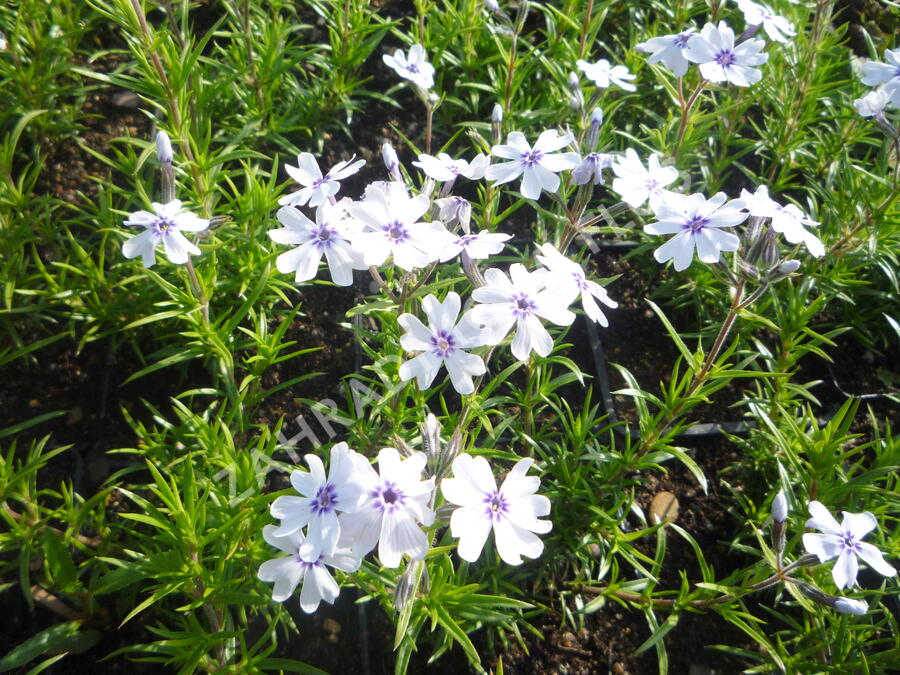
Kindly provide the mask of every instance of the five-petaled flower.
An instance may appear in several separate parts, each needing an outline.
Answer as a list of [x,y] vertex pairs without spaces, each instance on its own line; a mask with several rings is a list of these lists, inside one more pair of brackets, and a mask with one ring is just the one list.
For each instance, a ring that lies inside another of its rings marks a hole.
[[718,27],[710,23],[706,24],[699,35],[690,40],[684,50],[684,54],[687,59],[698,64],[703,77],[712,82],[729,82],[737,86],[746,87],[759,81],[762,77],[760,69],[752,67],[766,63],[769,54],[759,52],[765,47],[764,39],[752,38],[735,45],[733,31],[724,21],[720,21]]
[[817,501],[811,501],[808,506],[811,517],[806,523],[806,527],[820,530],[823,534],[809,533],[803,534],[803,544],[809,552],[818,556],[823,563],[833,558],[838,558],[832,570],[832,575],[838,589],[855,586],[858,569],[857,558],[861,558],[874,570],[886,577],[893,576],[898,572],[885,561],[883,554],[874,546],[860,540],[877,527],[877,521],[869,511],[857,514],[843,512],[843,521],[839,524],[823,504]]
[[454,181],[459,175],[472,180],[480,180],[483,176],[490,163],[490,158],[483,154],[478,154],[471,162],[461,159],[454,159],[446,153],[438,153],[437,157],[426,154],[420,154],[417,161],[411,163],[418,167],[428,176],[437,181],[444,182]]
[[174,264],[187,264],[190,254],[199,255],[200,249],[185,238],[182,232],[196,232],[204,230],[209,226],[209,220],[202,219],[190,212],[181,210],[182,202],[176,199],[164,204],[152,202],[153,213],[143,210],[131,214],[123,223],[127,226],[144,226],[145,231],[125,241],[122,248],[124,256],[129,259],[141,256],[144,267],[149,268],[156,263],[155,249],[162,242],[167,257]]
[[819,238],[804,228],[808,226],[817,227],[819,223],[808,218],[803,213],[797,206],[790,204],[783,206],[771,199],[766,186],[760,184],[754,194],[743,189],[740,198],[752,216],[771,218],[771,229],[784,235],[785,239],[792,244],[803,243],[814,257],[824,256],[825,250],[824,246]]
[[611,154],[595,152],[590,152],[572,172],[572,182],[577,185],[582,185],[591,182],[594,186],[603,182],[602,170],[608,168],[612,168],[613,157]]
[[270,514],[282,520],[281,524],[274,532],[275,536],[283,537],[296,532],[308,525],[307,539],[303,544],[301,552],[306,560],[316,560],[321,553],[330,553],[335,550],[340,536],[339,513],[356,511],[362,504],[368,485],[365,481],[369,467],[368,461],[361,455],[350,449],[345,441],[332,446],[330,458],[330,470],[327,479],[322,461],[318,456],[311,454],[305,456],[310,472],[294,470],[290,476],[292,487],[304,497],[286,495],[277,498],[270,507]]
[[353,554],[362,557],[378,546],[378,556],[384,567],[397,568],[404,553],[417,560],[423,559],[428,550],[428,539],[417,523],[428,527],[434,522],[434,513],[429,506],[434,488],[434,479],[421,480],[422,472],[427,462],[425,453],[417,452],[402,461],[395,448],[383,448],[378,455],[378,474],[368,463],[365,468],[368,489],[364,503],[358,511],[341,515],[341,539],[338,545],[351,547]]
[[441,254],[440,261],[445,262],[464,252],[472,259],[484,259],[501,252],[505,242],[512,236],[504,233],[494,233],[484,230],[478,233],[468,233],[457,236],[448,241]]
[[266,561],[260,565],[257,577],[264,582],[274,582],[272,597],[276,602],[283,602],[292,595],[298,584],[303,583],[300,596],[300,607],[306,613],[314,613],[322,600],[332,605],[339,593],[339,587],[327,569],[327,565],[349,573],[357,570],[361,563],[361,559],[352,555],[347,549],[337,549],[330,553],[324,553],[314,558],[300,554],[305,544],[304,536],[299,530],[283,536],[277,535],[275,525],[266,525],[263,530],[263,536],[266,542],[290,555]]
[[739,237],[729,232],[724,232],[719,228],[734,227],[747,219],[748,213],[743,210],[743,201],[737,200],[727,201],[726,193],[720,192],[708,200],[701,194],[686,196],[671,194],[665,203],[656,210],[657,221],[644,227],[645,232],[658,235],[671,234],[676,235],[654,251],[654,258],[662,264],[673,258],[676,271],[682,271],[690,265],[695,248],[700,260],[707,263],[718,262],[721,251],[736,251],[740,243]]
[[881,85],[879,90],[884,92],[893,107],[900,108],[900,48],[892,50],[886,50],[884,54],[887,64],[875,61],[868,61],[862,64],[861,71],[861,79],[864,84],[871,86]]
[[365,163],[362,159],[354,162],[352,157],[348,160],[339,162],[323,176],[314,156],[310,153],[305,152],[298,155],[298,166],[285,165],[285,169],[292,178],[303,187],[296,191],[284,196],[279,199],[279,205],[302,206],[308,202],[310,207],[316,207],[332,199],[340,190],[340,181],[358,172]]
[[769,38],[774,41],[784,43],[789,42],[789,38],[797,35],[790,23],[784,17],[773,14],[766,7],[751,0],[735,0],[741,11],[748,26],[762,26]]
[[407,56],[401,49],[396,50],[393,56],[387,54],[383,55],[383,61],[401,77],[410,81],[423,90],[430,90],[434,83],[434,67],[427,60],[424,48],[418,44],[414,44],[410,48]]
[[333,282],[341,287],[352,284],[352,270],[368,268],[362,261],[362,255],[355,250],[350,243],[351,235],[357,231],[356,222],[347,218],[345,206],[340,202],[335,205],[329,203],[321,204],[316,210],[316,223],[310,220],[297,209],[291,206],[283,206],[275,216],[284,227],[268,231],[268,236],[277,243],[298,246],[276,257],[276,268],[283,273],[294,273],[296,282],[308,281],[316,275],[321,258],[325,256]]
[[678,77],[683,77],[688,70],[689,62],[685,57],[684,50],[688,43],[695,35],[695,28],[691,27],[679,33],[651,38],[646,41],[635,46],[635,49],[641,52],[650,54],[647,60],[648,63],[656,63],[660,61]]
[[549,514],[551,505],[547,497],[535,494],[540,486],[540,478],[526,475],[534,460],[529,458],[519,460],[510,471],[499,489],[486,459],[461,453],[452,463],[453,477],[442,480],[441,491],[447,501],[458,506],[452,513],[450,522],[451,536],[459,538],[458,553],[463,560],[471,562],[477,560],[491,531],[494,532],[496,549],[502,560],[511,565],[520,565],[523,556],[536,559],[543,551],[543,543],[534,533],[544,534],[552,530],[552,521],[539,519]]
[[586,77],[595,83],[597,87],[604,89],[609,88],[612,83],[625,90],[631,92],[636,91],[636,87],[631,83],[637,76],[629,72],[626,66],[620,65],[612,66],[608,60],[601,59],[595,63],[590,63],[580,58],[576,64]]
[[520,262],[510,266],[510,277],[497,268],[488,269],[484,275],[486,285],[473,291],[472,297],[481,304],[475,306],[469,312],[473,321],[487,328],[485,344],[499,344],[515,324],[516,332],[510,348],[516,358],[523,361],[527,359],[533,349],[539,356],[546,357],[553,348],[553,340],[540,321],[542,317],[558,325],[570,325],[576,316],[561,304],[555,292],[546,288],[546,273],[530,273]]
[[581,160],[577,152],[555,153],[573,142],[574,138],[572,134],[561,135],[553,129],[543,131],[532,148],[520,131],[511,132],[508,137],[508,144],[492,146],[492,154],[511,161],[493,164],[486,169],[485,178],[499,184],[510,182],[521,175],[522,179],[520,191],[523,196],[529,199],[538,199],[543,189],[552,193],[559,189],[560,179],[556,174],[561,171],[575,168]]
[[549,271],[548,278],[546,282],[549,288],[558,290],[561,298],[572,300],[580,295],[583,309],[590,319],[597,322],[604,327],[608,326],[608,321],[600,308],[597,304],[596,300],[611,308],[615,308],[619,305],[610,298],[605,288],[591,280],[587,279],[582,266],[563,255],[550,243],[546,243],[539,247],[543,255],[536,255],[537,260],[543,264]]
[[431,294],[422,299],[422,308],[428,318],[429,328],[425,326],[418,318],[411,314],[403,314],[398,317],[399,324],[406,332],[400,339],[401,346],[407,351],[419,351],[424,352],[400,365],[399,375],[403,382],[416,377],[420,391],[430,386],[441,366],[445,364],[456,392],[467,395],[474,391],[473,377],[486,373],[485,364],[481,358],[464,350],[483,345],[482,331],[465,319],[457,323],[461,302],[459,294],[450,291],[442,304]]
[[664,198],[672,192],[663,189],[678,178],[678,170],[672,166],[661,167],[659,156],[654,153],[650,155],[646,169],[635,150],[627,148],[624,156],[617,156],[612,163],[611,168],[616,176],[612,183],[612,189],[619,194],[626,203],[636,209],[649,200],[650,207],[655,211]]

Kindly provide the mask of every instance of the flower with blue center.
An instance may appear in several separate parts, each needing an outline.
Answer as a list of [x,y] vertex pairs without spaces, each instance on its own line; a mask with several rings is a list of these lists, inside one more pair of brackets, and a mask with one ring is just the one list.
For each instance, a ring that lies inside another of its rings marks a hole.
[[427,295],[422,301],[422,308],[428,318],[428,328],[413,314],[403,314],[398,317],[398,323],[406,332],[400,339],[401,346],[407,351],[423,352],[402,364],[399,373],[401,380],[406,381],[416,377],[420,391],[430,386],[442,365],[446,367],[455,390],[461,394],[470,394],[475,390],[472,377],[484,374],[486,370],[483,359],[464,350],[483,345],[482,331],[465,320],[457,322],[461,304],[460,296],[451,290],[441,304],[434,295]]
[[349,448],[345,441],[332,446],[329,473],[327,479],[321,458],[309,453],[305,457],[310,472],[296,470],[291,473],[291,484],[302,497],[287,495],[279,497],[271,504],[270,511],[271,515],[282,520],[281,525],[273,532],[277,536],[282,537],[293,534],[308,525],[307,537],[301,548],[302,556],[308,560],[316,560],[321,553],[331,553],[336,549],[341,532],[338,514],[357,510],[361,505],[369,488],[367,469],[371,470],[368,462],[365,458]]
[[582,307],[589,318],[604,327],[608,326],[608,321],[596,301],[598,300],[607,307],[615,308],[619,305],[610,298],[605,288],[593,281],[586,278],[585,272],[581,265],[571,260],[558,251],[551,243],[545,243],[539,249],[543,255],[536,255],[536,259],[547,268],[549,273],[547,283],[549,288],[558,290],[561,302],[581,297]]
[[308,203],[312,207],[316,207],[329,201],[334,201],[334,197],[340,190],[340,181],[358,172],[361,167],[365,164],[364,160],[353,161],[353,157],[349,160],[339,162],[323,175],[312,153],[305,152],[298,155],[298,166],[285,165],[286,171],[295,181],[301,185],[301,189],[279,198],[279,204],[283,206],[302,206]]
[[884,54],[886,63],[874,61],[867,61],[861,65],[861,79],[864,84],[871,86],[880,86],[879,91],[884,92],[888,101],[895,107],[900,108],[900,48],[892,50],[886,50]]
[[490,165],[485,172],[485,179],[494,181],[495,185],[507,183],[522,175],[520,192],[525,198],[537,200],[543,190],[554,193],[558,190],[560,183],[559,172],[577,167],[581,157],[575,152],[556,153],[574,141],[573,135],[569,133],[561,135],[553,129],[542,132],[532,148],[522,132],[514,131],[509,134],[507,144],[492,146],[492,154],[509,161]]
[[167,257],[173,264],[186,264],[190,255],[199,255],[201,251],[197,246],[186,239],[182,232],[196,232],[204,230],[209,226],[209,220],[199,218],[191,212],[182,210],[182,201],[173,200],[165,204],[152,203],[153,213],[143,210],[131,214],[123,223],[127,226],[142,226],[146,229],[141,233],[125,241],[122,248],[124,256],[129,259],[141,256],[144,267],[149,268],[156,263],[155,249],[162,242]]
[[301,553],[305,545],[305,538],[300,530],[279,537],[275,525],[266,525],[263,530],[263,536],[266,542],[289,555],[265,561],[260,565],[257,576],[261,581],[274,582],[272,597],[274,601],[281,602],[287,600],[294,592],[297,586],[302,582],[300,601],[301,609],[307,613],[314,613],[322,600],[332,605],[339,593],[339,587],[326,566],[330,566],[348,573],[356,571],[361,563],[361,559],[352,555],[347,549],[319,554],[313,557]]
[[316,208],[315,223],[293,206],[284,206],[275,214],[283,228],[268,231],[268,236],[277,243],[297,246],[279,255],[276,259],[276,268],[283,273],[294,273],[296,282],[308,281],[316,276],[321,258],[325,256],[333,282],[340,286],[349,286],[353,279],[352,273],[354,269],[366,269],[362,256],[352,246],[349,239],[358,228],[356,222],[348,218],[343,201],[336,204],[325,203]]
[[726,82],[743,87],[749,86],[759,81],[762,76],[761,71],[755,67],[768,61],[768,54],[760,53],[765,46],[765,41],[757,38],[750,38],[735,46],[734,32],[723,20],[717,26],[707,22],[699,35],[689,41],[684,50],[684,56],[688,60],[699,64],[700,71],[704,78],[715,83]]
[[404,54],[402,50],[396,50],[393,55],[383,55],[383,62],[390,67],[401,77],[410,81],[416,86],[425,91],[430,90],[434,84],[434,67],[428,62],[424,48],[420,44],[415,44],[410,47],[408,54]]
[[461,454],[452,463],[453,477],[441,481],[441,492],[447,501],[458,506],[452,513],[450,523],[451,535],[459,539],[457,551],[462,560],[473,562],[479,558],[489,535],[493,530],[497,552],[506,564],[519,565],[523,557],[536,558],[543,552],[543,542],[534,533],[544,534],[552,530],[552,522],[539,519],[549,514],[551,505],[547,497],[535,494],[540,486],[540,478],[526,475],[534,460],[529,458],[518,461],[498,488],[489,464],[484,457]]
[[784,17],[774,14],[766,7],[751,0],[735,0],[741,11],[748,26],[762,26],[769,38],[776,42],[787,43],[796,33],[790,23]]
[[877,527],[877,521],[870,512],[856,514],[843,512],[843,519],[840,525],[823,504],[817,501],[811,501],[808,506],[811,517],[806,523],[806,527],[819,529],[822,533],[807,533],[803,535],[803,542],[808,552],[818,556],[823,563],[833,558],[837,558],[831,573],[838,589],[855,586],[858,569],[858,558],[864,560],[870,567],[883,576],[888,577],[896,575],[897,571],[885,561],[882,553],[873,545],[860,540]]
[[689,66],[689,62],[684,55],[684,50],[690,40],[694,37],[695,28],[691,27],[677,34],[673,34],[651,38],[635,46],[636,51],[651,54],[646,61],[651,64],[661,62],[679,78],[685,75]]
[[718,262],[722,251],[736,251],[741,243],[738,237],[721,229],[735,226],[747,219],[748,215],[741,200],[728,201],[725,193],[721,192],[707,200],[701,193],[685,196],[672,193],[656,211],[657,221],[644,227],[645,232],[658,235],[675,234],[672,238],[654,251],[654,258],[662,264],[673,258],[676,271],[681,271],[690,266],[695,249],[699,260],[708,263]]
[[612,83],[626,91],[632,92],[636,91],[636,87],[631,83],[637,76],[630,73],[626,66],[620,65],[612,66],[608,60],[602,58],[594,64],[579,58],[575,63],[585,75],[589,79],[599,88],[604,89],[609,88]]
[[422,480],[422,472],[427,462],[426,453],[418,452],[402,460],[395,448],[383,448],[378,455],[378,473],[366,462],[364,478],[368,486],[362,506],[356,511],[341,515],[341,538],[338,546],[349,546],[355,556],[363,557],[377,546],[379,559],[384,567],[398,568],[404,553],[417,560],[423,559],[428,550],[428,539],[419,525],[430,526],[434,521],[434,511],[429,507],[434,489],[434,479]]

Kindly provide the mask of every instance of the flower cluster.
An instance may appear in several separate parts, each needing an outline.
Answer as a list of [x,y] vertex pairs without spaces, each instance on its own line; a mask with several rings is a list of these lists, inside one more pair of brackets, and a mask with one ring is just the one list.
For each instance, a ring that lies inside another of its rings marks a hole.
[[[383,567],[398,568],[404,556],[422,561],[431,546],[425,529],[434,524],[435,477],[422,478],[428,459],[425,452],[413,452],[403,459],[396,448],[383,448],[377,456],[378,472],[365,458],[342,442],[332,446],[328,476],[319,457],[309,453],[305,458],[310,471],[295,470],[291,475],[292,486],[300,496],[287,495],[279,497],[271,504],[270,513],[281,521],[279,526],[267,525],[262,533],[266,542],[289,555],[262,562],[257,573],[261,581],[274,582],[272,598],[280,602],[289,598],[301,583],[300,604],[305,613],[314,612],[322,601],[333,603],[340,590],[328,567],[351,573],[359,569],[362,559],[375,549]],[[495,534],[497,552],[506,563],[519,565],[523,556],[535,558],[543,551],[543,543],[533,534],[549,532],[553,524],[540,518],[550,513],[549,499],[535,494],[540,484],[539,478],[526,475],[534,460],[519,460],[498,490],[487,460],[462,453],[452,461],[453,477],[441,481],[441,491],[448,503],[458,506],[450,517],[451,535],[459,539],[459,556],[473,563],[480,555],[491,529]]]
[[885,62],[869,61],[862,63],[860,77],[862,83],[874,88],[864,96],[854,102],[854,106],[863,117],[873,117],[883,116],[884,109],[889,106],[900,109],[900,48],[884,51]]

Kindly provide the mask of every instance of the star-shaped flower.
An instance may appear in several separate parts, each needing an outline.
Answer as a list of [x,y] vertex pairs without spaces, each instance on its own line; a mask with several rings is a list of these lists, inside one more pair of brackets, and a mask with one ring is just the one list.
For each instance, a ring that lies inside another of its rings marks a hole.
[[887,64],[875,61],[868,61],[862,64],[861,71],[861,79],[864,84],[871,86],[882,85],[881,89],[886,93],[888,98],[893,106],[900,108],[900,48],[892,50],[886,50],[884,54]]
[[624,156],[614,157],[611,167],[616,176],[612,183],[612,189],[619,194],[626,203],[636,209],[649,200],[650,207],[655,211],[664,198],[673,193],[663,189],[677,179],[679,174],[676,168],[672,166],[661,167],[659,156],[655,153],[650,155],[646,169],[635,150],[627,148]]
[[712,82],[728,82],[737,86],[746,87],[759,81],[762,76],[761,71],[753,67],[767,62],[768,54],[760,53],[765,45],[764,40],[756,38],[748,39],[736,46],[734,40],[734,32],[724,21],[720,21],[718,27],[710,23],[706,24],[699,35],[690,40],[683,53],[687,59],[698,64],[703,77]]
[[572,182],[577,185],[582,185],[591,182],[594,186],[603,182],[602,169],[612,168],[613,158],[612,154],[592,152],[585,156],[581,163],[572,171]]
[[461,234],[448,241],[440,257],[440,262],[445,262],[464,252],[472,259],[484,259],[501,252],[504,246],[504,242],[510,239],[511,235],[500,233],[492,233],[485,230],[478,233]]
[[459,539],[457,552],[462,559],[471,562],[478,560],[490,531],[494,532],[496,549],[503,561],[512,565],[521,565],[522,557],[535,558],[543,552],[543,543],[534,533],[544,534],[552,530],[552,522],[539,519],[549,514],[551,505],[547,497],[535,494],[541,484],[538,477],[525,475],[535,460],[528,458],[518,461],[498,489],[486,458],[460,454],[452,463],[453,477],[442,480],[441,491],[447,501],[460,507],[453,511],[450,523],[451,535]]
[[646,41],[635,46],[636,50],[650,54],[647,60],[648,63],[656,63],[660,61],[678,77],[683,77],[688,70],[689,62],[684,55],[684,50],[688,43],[694,36],[695,27],[690,27],[680,33],[651,38]]
[[736,251],[741,243],[737,236],[720,228],[733,227],[744,221],[748,216],[740,199],[727,202],[726,194],[721,191],[708,200],[701,194],[686,196],[672,194],[656,211],[658,221],[645,226],[644,231],[651,234],[672,234],[676,235],[654,251],[654,258],[662,264],[673,258],[676,271],[682,271],[690,265],[695,248],[700,260],[707,263],[718,262],[721,251]]
[[805,244],[811,254],[817,257],[824,255],[825,249],[820,239],[804,228],[818,226],[819,223],[808,218],[803,213],[797,206],[790,204],[783,206],[771,199],[766,186],[760,185],[754,194],[742,189],[741,199],[752,216],[771,218],[771,229],[782,234],[788,242],[794,244],[801,243]]
[[806,527],[820,530],[823,534],[809,533],[803,534],[803,543],[808,551],[818,556],[823,563],[833,558],[838,558],[831,572],[836,585],[840,589],[855,586],[858,569],[858,558],[862,558],[869,566],[880,574],[887,577],[896,575],[896,570],[884,560],[882,553],[873,545],[862,542],[862,538],[877,527],[877,521],[870,512],[855,514],[844,512],[841,524],[837,522],[824,505],[817,501],[811,501],[808,506],[811,517],[806,523]]
[[181,209],[182,204],[181,200],[172,200],[166,204],[152,203],[153,213],[143,210],[131,214],[123,223],[127,226],[143,226],[145,231],[123,242],[123,255],[129,259],[141,256],[144,267],[149,268],[156,263],[155,249],[162,242],[167,257],[173,264],[185,264],[191,255],[200,255],[200,249],[185,238],[182,232],[195,232],[205,230],[209,225],[209,220],[199,218],[195,214]]
[[516,131],[509,134],[507,145],[496,145],[492,147],[492,154],[511,161],[493,164],[486,169],[485,178],[499,184],[510,182],[521,175],[522,179],[520,191],[523,196],[529,199],[538,199],[543,189],[552,193],[559,189],[560,179],[556,174],[561,171],[574,168],[580,161],[580,156],[575,152],[555,153],[573,142],[574,138],[572,134],[561,135],[553,129],[542,132],[532,148],[521,132]]
[[411,163],[418,167],[428,176],[439,182],[454,181],[459,175],[472,180],[480,180],[483,176],[490,163],[490,158],[483,154],[479,154],[470,162],[460,159],[453,159],[446,153],[438,153],[437,157],[426,154],[420,154],[417,161]]
[[403,314],[398,317],[398,323],[406,331],[399,341],[405,351],[419,351],[424,352],[400,365],[399,375],[402,382],[416,377],[420,391],[430,386],[442,365],[446,366],[455,390],[461,394],[470,394],[475,390],[472,377],[484,374],[486,368],[481,358],[464,350],[483,345],[482,331],[466,320],[457,322],[461,303],[459,294],[450,291],[442,304],[431,293],[422,300],[422,308],[428,319],[428,328],[413,314]]
[[762,26],[769,38],[774,41],[784,43],[789,42],[789,38],[797,35],[792,26],[784,17],[772,13],[768,8],[751,0],[736,0],[738,7],[743,14],[748,26]]
[[393,56],[383,54],[383,61],[401,77],[410,81],[423,90],[430,90],[434,84],[434,67],[427,60],[424,48],[418,44],[414,44],[410,48],[407,56],[400,49],[396,50]]
[[274,582],[272,597],[276,602],[283,602],[291,596],[298,585],[302,582],[300,601],[301,609],[307,613],[315,612],[322,600],[332,605],[339,594],[339,587],[327,569],[326,565],[348,572],[354,572],[360,567],[361,559],[352,555],[348,549],[340,549],[328,554],[323,553],[315,559],[299,554],[305,543],[303,534],[299,530],[285,536],[277,536],[275,525],[266,525],[263,530],[263,536],[266,542],[290,555],[266,561],[259,566],[258,579],[267,582]]
[[352,157],[348,160],[339,162],[323,176],[314,156],[310,153],[306,152],[297,155],[298,166],[285,165],[286,172],[303,188],[279,198],[279,205],[302,206],[308,202],[310,207],[317,207],[335,196],[341,190],[339,181],[356,173],[366,163],[362,159],[354,162]]
[[590,319],[597,322],[604,327],[608,326],[608,321],[596,301],[597,300],[608,307],[615,308],[619,305],[610,298],[605,288],[593,281],[587,279],[582,266],[566,257],[561,253],[550,243],[546,243],[539,247],[543,255],[536,255],[536,259],[540,262],[550,271],[546,283],[549,288],[558,290],[560,299],[581,297],[583,309]]
[[595,63],[590,63],[580,58],[576,64],[586,77],[595,83],[597,87],[605,89],[610,87],[610,84],[614,84],[627,91],[636,91],[636,87],[631,83],[637,76],[629,72],[626,66],[620,65],[612,66],[608,60],[601,59]]

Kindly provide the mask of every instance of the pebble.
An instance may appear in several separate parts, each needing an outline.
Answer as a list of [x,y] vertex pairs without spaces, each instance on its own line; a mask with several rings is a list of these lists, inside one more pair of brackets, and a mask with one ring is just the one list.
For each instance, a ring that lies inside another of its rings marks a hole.
[[649,510],[649,517],[650,523],[655,525],[664,521],[671,522],[676,522],[679,514],[679,501],[673,493],[667,491],[663,491],[656,494],[652,499]]

